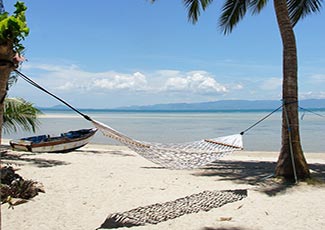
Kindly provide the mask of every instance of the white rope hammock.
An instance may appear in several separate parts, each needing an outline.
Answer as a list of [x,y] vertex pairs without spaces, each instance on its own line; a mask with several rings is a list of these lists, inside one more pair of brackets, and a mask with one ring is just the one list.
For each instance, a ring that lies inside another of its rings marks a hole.
[[[227,154],[234,152],[236,150],[243,150],[242,135],[246,130],[240,134],[228,136],[185,143],[175,144],[152,143],[135,140],[123,134],[104,124],[92,119],[75,108],[57,96],[47,90],[25,75],[19,71],[15,70],[16,73],[27,82],[58,100],[82,116],[87,120],[93,123],[94,126],[101,130],[103,134],[113,139],[114,139],[127,146],[145,158],[164,167],[174,169],[184,169],[197,168],[208,164]],[[257,124],[257,123],[247,129],[248,130]]]
[[238,134],[210,139],[206,139],[192,142],[174,144],[170,143],[169,144],[145,142],[136,140],[129,137],[100,122],[96,121],[92,119],[91,121],[95,127],[99,129],[105,135],[125,145],[143,157],[161,166],[172,169],[190,169],[204,166],[220,158],[225,155],[233,152],[237,150],[242,150],[243,148],[242,135]]
[[[263,121],[271,115],[282,108],[285,105],[299,102],[297,100],[290,102],[283,101],[282,105],[277,108],[239,134],[210,139],[178,144],[172,144],[152,143],[135,140],[119,132],[104,124],[92,119],[75,108],[57,96],[47,90],[25,75],[16,69],[14,71],[23,79],[27,82],[58,100],[82,116],[87,120],[93,123],[95,127],[102,131],[104,135],[114,139],[127,146],[147,159],[153,162],[161,165],[167,168],[176,169],[187,169],[200,167],[208,164],[218,159],[226,154],[232,153],[236,150],[242,150],[243,148],[242,135],[247,131],[251,129]],[[305,110],[313,113],[311,110]],[[323,116],[316,113],[315,114],[319,116]],[[292,156],[293,166],[294,164],[293,158]],[[288,122],[288,127],[290,127]]]

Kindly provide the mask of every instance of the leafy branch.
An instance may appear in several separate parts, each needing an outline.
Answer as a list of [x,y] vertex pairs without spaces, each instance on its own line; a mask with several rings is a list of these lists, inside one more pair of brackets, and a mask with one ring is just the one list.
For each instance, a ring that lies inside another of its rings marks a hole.
[[14,15],[9,15],[8,12],[3,12],[5,13],[0,14],[0,44],[5,43],[9,41],[12,42],[13,46],[15,52],[21,53],[24,49],[24,47],[21,43],[21,41],[25,39],[25,37],[27,37],[29,33],[29,29],[27,26],[25,14],[27,8],[23,2],[18,1],[15,5],[14,5],[16,9],[13,14]]

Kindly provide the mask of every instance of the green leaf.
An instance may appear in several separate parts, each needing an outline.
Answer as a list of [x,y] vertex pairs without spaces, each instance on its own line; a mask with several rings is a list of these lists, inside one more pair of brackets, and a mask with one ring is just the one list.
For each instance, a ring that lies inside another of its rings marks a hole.
[[37,117],[41,113],[38,109],[34,107],[32,103],[28,102],[23,99],[19,98],[6,98],[4,104],[4,113],[3,117],[4,121],[3,126],[4,130],[6,133],[15,132],[19,130],[19,129],[29,131],[33,131],[34,133],[39,124],[39,121]]
[[15,5],[16,10],[14,11],[13,15],[10,15],[6,12],[0,15],[0,42],[6,42],[4,41],[9,40],[13,41],[13,47],[15,52],[19,52],[20,53],[24,50],[24,46],[21,43],[29,33],[29,29],[26,22],[25,11],[26,13],[27,8],[23,2],[18,1]]

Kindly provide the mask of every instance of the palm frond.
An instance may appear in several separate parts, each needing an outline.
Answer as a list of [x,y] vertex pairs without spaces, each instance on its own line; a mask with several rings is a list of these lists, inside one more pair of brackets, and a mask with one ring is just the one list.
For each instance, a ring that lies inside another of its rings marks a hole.
[[224,4],[222,8],[222,13],[220,18],[219,25],[225,34],[229,34],[237,23],[245,16],[247,9],[247,5],[248,5],[250,1],[248,0],[227,0]]
[[212,0],[200,0],[202,8],[204,11],[208,6],[208,5],[212,3],[214,1]]
[[34,107],[32,103],[28,102],[23,99],[19,98],[6,98],[4,102],[4,112],[3,117],[4,121],[3,123],[4,133],[17,132],[19,128],[20,129],[27,131],[31,131],[35,132],[35,131],[39,124],[39,120],[37,119],[37,115],[41,114],[41,111]]
[[287,0],[289,15],[292,25],[295,26],[299,20],[303,18],[312,13],[314,13],[319,12],[322,6],[322,0]]
[[249,7],[252,11],[252,14],[256,14],[260,13],[260,12],[266,5],[268,1],[269,0],[251,0],[249,3]]
[[213,0],[183,0],[185,6],[188,10],[188,18],[193,24],[197,22],[201,12],[201,8],[203,10],[205,10],[209,4],[213,2]]
[[200,14],[199,0],[184,0],[184,4],[185,6],[188,10],[188,18],[193,24],[197,22]]

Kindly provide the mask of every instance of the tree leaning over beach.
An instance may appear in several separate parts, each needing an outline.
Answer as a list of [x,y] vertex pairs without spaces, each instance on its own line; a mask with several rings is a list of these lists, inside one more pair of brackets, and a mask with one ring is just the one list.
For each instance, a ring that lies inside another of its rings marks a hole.
[[[281,148],[275,171],[275,175],[279,177],[283,177],[287,179],[305,179],[310,177],[310,172],[301,146],[299,128],[298,105],[298,94],[297,51],[295,38],[295,34],[293,28],[299,20],[312,13],[320,11],[322,0],[273,0],[274,8],[277,20],[278,27],[281,35],[283,48],[283,67],[282,96],[283,105],[282,114],[282,138]],[[219,19],[219,25],[225,35],[229,34],[241,19],[243,19],[248,9],[254,14],[260,13],[266,5],[269,0],[226,0],[223,5],[221,15]],[[201,10],[205,10],[214,0],[182,0],[188,11],[188,18],[194,25],[198,20]],[[157,0],[151,0],[152,3]]]

